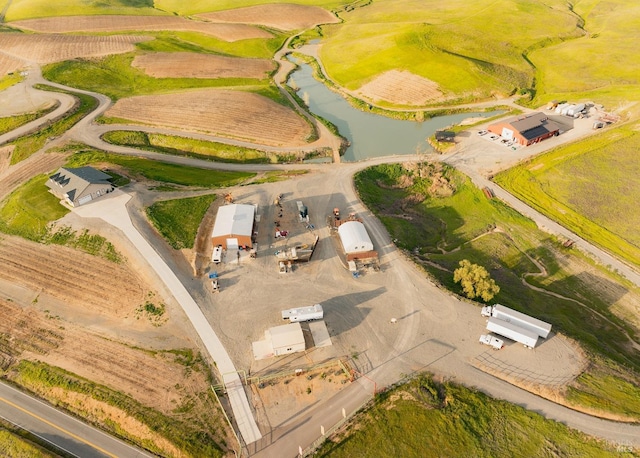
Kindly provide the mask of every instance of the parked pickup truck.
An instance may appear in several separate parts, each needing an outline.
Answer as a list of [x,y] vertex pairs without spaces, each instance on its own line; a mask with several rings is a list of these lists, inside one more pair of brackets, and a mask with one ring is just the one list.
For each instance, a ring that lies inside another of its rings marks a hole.
[[486,334],[488,335],[481,335],[479,341],[479,343],[490,346],[497,350],[500,350],[504,345],[504,344],[503,340],[497,338],[491,335]]

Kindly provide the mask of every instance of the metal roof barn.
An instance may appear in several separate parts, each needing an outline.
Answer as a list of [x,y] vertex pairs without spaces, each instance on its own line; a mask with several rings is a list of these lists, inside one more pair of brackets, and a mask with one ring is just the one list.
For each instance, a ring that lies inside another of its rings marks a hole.
[[368,234],[364,225],[358,221],[349,221],[342,224],[338,227],[338,231],[345,253],[358,253],[362,252],[373,251],[373,244]]
[[251,239],[253,232],[255,209],[254,205],[238,204],[222,206],[218,209],[212,234],[212,242],[214,246],[220,245],[226,249],[233,247],[243,246],[252,247],[252,243]]

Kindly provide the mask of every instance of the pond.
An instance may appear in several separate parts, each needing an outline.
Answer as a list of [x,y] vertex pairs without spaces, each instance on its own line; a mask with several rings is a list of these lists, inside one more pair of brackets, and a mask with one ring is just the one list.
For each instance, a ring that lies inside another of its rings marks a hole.
[[341,96],[313,77],[313,68],[298,61],[299,68],[290,75],[289,85],[297,89],[297,93],[307,104],[311,112],[329,121],[339,129],[340,134],[350,141],[350,146],[342,157],[343,162],[351,162],[376,157],[395,155],[405,155],[434,152],[428,143],[427,139],[437,131],[458,123],[469,117],[490,117],[501,112],[465,113],[436,117],[422,122],[395,120],[383,116],[361,111],[353,107]]

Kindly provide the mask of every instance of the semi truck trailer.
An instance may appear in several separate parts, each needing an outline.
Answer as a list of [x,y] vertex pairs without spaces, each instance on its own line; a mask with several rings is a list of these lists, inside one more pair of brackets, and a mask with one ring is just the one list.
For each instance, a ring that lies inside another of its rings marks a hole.
[[494,317],[490,317],[487,322],[487,330],[494,333],[510,339],[523,344],[525,347],[534,348],[537,344],[538,340],[538,336],[536,333],[529,331],[514,324]]
[[512,309],[500,304],[495,304],[497,305],[483,307],[481,313],[484,316],[497,318],[501,320],[509,322],[534,333],[543,338],[547,338],[552,328],[551,324],[545,322]]

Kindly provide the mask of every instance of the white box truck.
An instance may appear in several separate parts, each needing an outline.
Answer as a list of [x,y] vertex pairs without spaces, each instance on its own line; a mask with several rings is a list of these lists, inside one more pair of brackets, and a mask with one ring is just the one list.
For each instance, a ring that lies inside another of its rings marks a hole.
[[482,308],[481,315],[489,317],[494,317],[515,324],[520,327],[532,332],[543,338],[547,338],[551,330],[552,325],[543,321],[527,315],[500,304],[497,304],[493,306],[486,306]]
[[538,335],[533,332],[520,327],[513,323],[507,322],[491,316],[487,322],[487,330],[499,335],[521,343],[526,347],[530,348],[534,348],[538,341]]
[[318,320],[323,319],[323,309],[320,303],[315,305],[311,306],[288,309],[281,312],[283,320],[288,320],[291,322],[302,322],[307,321]]

